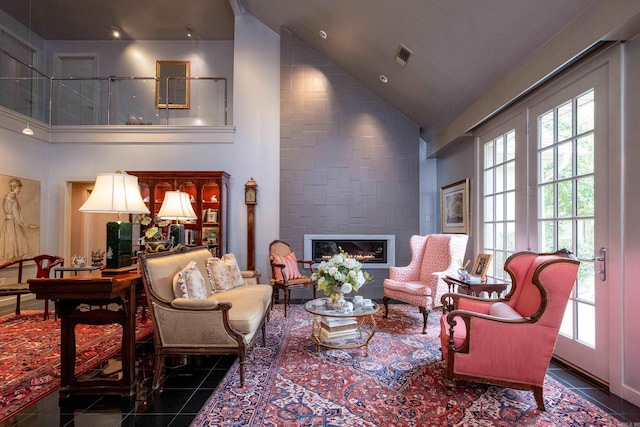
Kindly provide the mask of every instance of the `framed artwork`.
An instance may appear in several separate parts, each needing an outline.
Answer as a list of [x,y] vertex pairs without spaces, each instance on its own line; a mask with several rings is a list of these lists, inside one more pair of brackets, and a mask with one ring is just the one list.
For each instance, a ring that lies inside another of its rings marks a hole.
[[471,275],[476,277],[480,277],[482,281],[484,281],[491,262],[492,256],[491,254],[478,254],[477,258],[471,271]]
[[156,61],[156,108],[183,109],[190,109],[190,61]]
[[468,234],[470,225],[469,192],[469,180],[468,178],[461,181],[442,187],[440,193],[441,223],[441,233],[464,234]]
[[33,180],[12,176],[0,175],[0,190],[3,196],[3,213],[0,219],[0,263],[36,256],[40,254],[39,228],[40,214],[40,182]]

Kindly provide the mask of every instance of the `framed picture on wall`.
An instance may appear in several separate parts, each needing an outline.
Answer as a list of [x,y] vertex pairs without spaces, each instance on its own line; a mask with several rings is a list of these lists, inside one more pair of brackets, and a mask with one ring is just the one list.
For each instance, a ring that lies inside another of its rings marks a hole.
[[441,233],[468,234],[470,225],[469,190],[469,180],[468,178],[461,181],[442,187],[440,192],[441,224]]
[[190,61],[156,61],[156,108],[183,109],[190,109]]
[[40,182],[33,180],[12,176],[0,175],[0,189],[3,199],[3,214],[0,218],[0,264],[22,258],[32,257],[40,254]]

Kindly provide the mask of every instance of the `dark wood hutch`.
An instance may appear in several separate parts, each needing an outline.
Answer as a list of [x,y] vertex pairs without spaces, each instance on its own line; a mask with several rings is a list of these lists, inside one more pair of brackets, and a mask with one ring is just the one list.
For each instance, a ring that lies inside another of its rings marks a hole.
[[[228,229],[228,200],[229,174],[222,171],[127,171],[127,173],[138,177],[141,194],[154,219],[162,205],[165,191],[177,190],[187,192],[190,196],[193,209],[198,216],[197,220],[180,222],[185,225],[186,244],[208,246],[214,256],[221,256],[227,253]],[[132,220],[135,224],[135,215]]]

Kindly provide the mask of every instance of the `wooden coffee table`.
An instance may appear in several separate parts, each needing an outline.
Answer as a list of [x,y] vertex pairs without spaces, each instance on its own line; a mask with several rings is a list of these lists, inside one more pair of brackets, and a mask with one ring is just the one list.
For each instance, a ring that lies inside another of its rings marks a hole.
[[[305,310],[313,314],[311,333],[311,340],[316,343],[319,355],[321,347],[337,349],[344,349],[365,348],[365,356],[369,355],[368,345],[375,334],[376,330],[376,324],[374,315],[379,309],[379,305],[373,301],[371,306],[364,306],[360,304],[354,304],[353,311],[341,311],[335,308],[329,298],[319,298],[306,302],[304,305]],[[343,339],[328,340],[321,337],[321,327],[322,317],[333,318],[353,318],[356,320],[355,331],[355,336]],[[354,303],[351,298],[347,298],[347,301]],[[369,318],[369,323],[365,322]]]

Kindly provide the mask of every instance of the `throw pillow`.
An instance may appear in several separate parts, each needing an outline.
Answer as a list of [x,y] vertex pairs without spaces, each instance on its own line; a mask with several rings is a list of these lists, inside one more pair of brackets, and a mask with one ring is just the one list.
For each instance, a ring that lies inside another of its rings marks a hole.
[[207,270],[211,280],[212,288],[218,291],[223,291],[232,289],[247,284],[243,278],[235,257],[233,254],[225,254],[222,258],[212,257],[207,262]]
[[207,299],[207,292],[204,278],[197,267],[196,261],[190,261],[184,269],[179,272],[174,276],[173,283],[174,296],[178,298]]
[[298,267],[298,263],[294,252],[290,252],[288,255],[284,256],[273,255],[273,259],[275,264],[281,264],[286,266],[283,271],[279,268],[275,268],[275,280],[283,280],[283,272],[288,280],[300,278],[302,277]]

